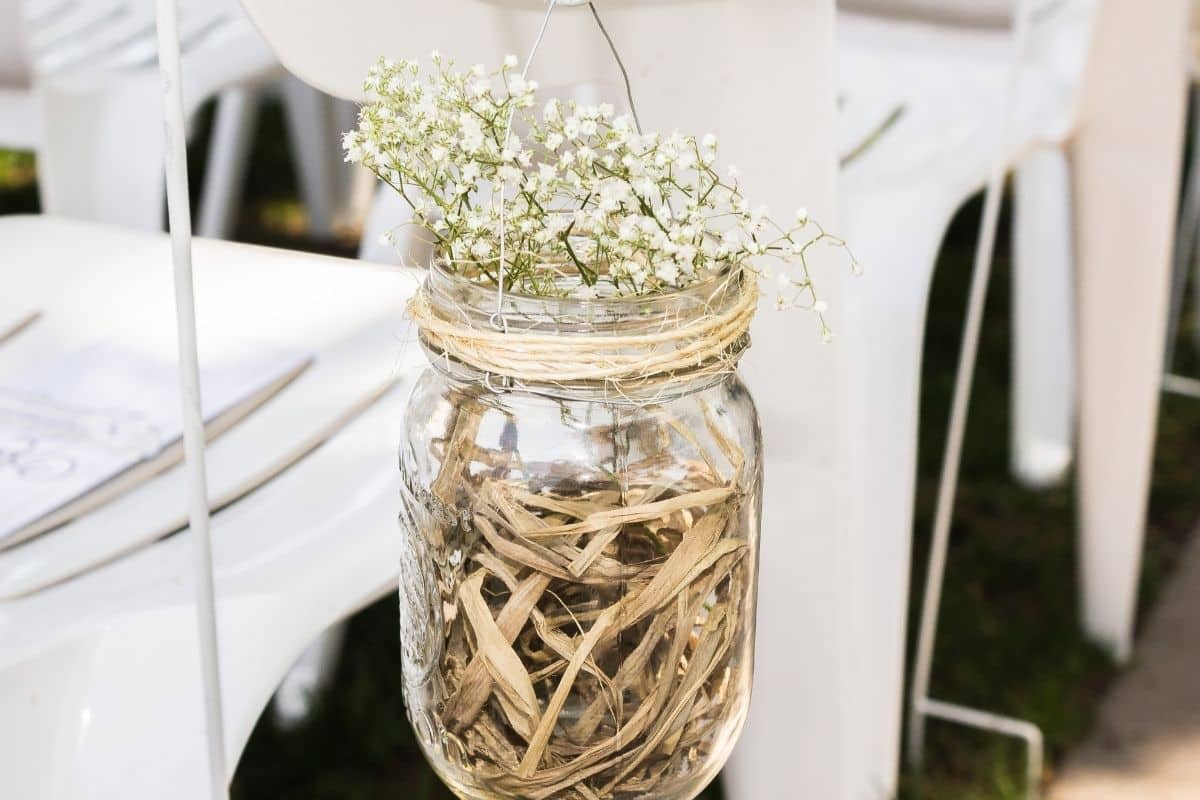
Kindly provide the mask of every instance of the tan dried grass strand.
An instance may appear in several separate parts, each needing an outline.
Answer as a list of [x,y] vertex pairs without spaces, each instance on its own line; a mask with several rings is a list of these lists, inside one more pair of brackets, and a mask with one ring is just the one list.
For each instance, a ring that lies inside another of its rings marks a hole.
[[715,541],[724,528],[727,517],[719,512],[706,517],[685,535],[681,543],[669,557],[663,568],[646,587],[635,595],[629,595],[605,610],[583,638],[564,674],[532,738],[528,749],[517,770],[518,776],[528,778],[533,774],[539,764],[546,745],[583,663],[591,654],[596,646],[618,630],[632,625],[667,602],[722,556],[745,547],[744,543],[732,540]]
[[514,730],[528,740],[540,722],[539,705],[532,683],[519,657],[496,625],[481,592],[484,575],[482,571],[469,577],[461,586],[459,592],[460,603],[475,633],[478,648],[483,655],[490,674],[501,692],[498,696],[505,706],[511,704],[513,708],[507,708]]
[[[460,730],[474,723],[486,703],[492,688],[492,681],[482,655],[478,654],[468,664],[458,689],[447,705],[446,718],[451,728]],[[496,624],[507,644],[511,645],[516,638],[550,581],[550,576],[537,574],[528,578],[513,591],[497,619]]]
[[733,494],[734,490],[730,485],[696,491],[675,496],[666,500],[652,502],[641,505],[610,509],[590,514],[579,522],[556,526],[547,526],[538,532],[530,532],[530,536],[561,535],[568,533],[590,533],[602,530],[614,524],[621,524],[625,525],[654,519],[676,510],[714,505],[724,501]]

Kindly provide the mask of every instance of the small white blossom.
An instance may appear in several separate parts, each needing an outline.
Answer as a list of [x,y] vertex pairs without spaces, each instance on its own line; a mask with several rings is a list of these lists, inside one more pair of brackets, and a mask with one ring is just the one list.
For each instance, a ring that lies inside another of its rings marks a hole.
[[505,165],[499,168],[498,173],[500,179],[506,183],[515,184],[520,181],[523,174],[519,168],[511,165]]
[[664,261],[658,265],[655,271],[655,275],[661,280],[668,285],[674,286],[679,279],[680,273],[677,264],[673,261]]
[[[415,62],[382,60],[370,69],[364,87],[369,99],[360,111],[357,127],[342,137],[346,160],[362,164],[400,191],[412,209],[412,222],[428,230],[453,269],[473,263],[486,267],[470,271],[476,281],[490,282],[501,250],[505,250],[505,270],[517,289],[536,294],[561,291],[562,266],[577,258],[594,266],[596,276],[608,284],[601,292],[583,275],[570,292],[580,298],[672,291],[712,277],[740,270],[779,281],[779,306],[810,309],[819,317],[822,336],[830,336],[823,317],[827,304],[817,298],[805,264],[806,249],[819,242],[845,247],[841,240],[828,235],[800,208],[793,227],[786,231],[770,220],[766,207],[752,207],[738,188],[736,166],[719,173],[716,135],[639,133],[629,116],[617,115],[613,105],[536,100],[537,84],[514,73],[520,60],[509,55],[495,71],[476,64],[463,73],[434,51],[437,69],[424,81]],[[384,234],[380,243],[394,244],[393,237]],[[782,267],[797,266],[790,277]],[[548,282],[547,267],[557,271]]]

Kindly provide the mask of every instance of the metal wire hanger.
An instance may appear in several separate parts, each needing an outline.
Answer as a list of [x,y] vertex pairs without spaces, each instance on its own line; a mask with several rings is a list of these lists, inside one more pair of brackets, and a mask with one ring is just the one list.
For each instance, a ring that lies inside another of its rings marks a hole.
[[[607,43],[622,76],[627,102],[636,131],[641,135],[642,129],[634,100],[630,78],[614,40],[604,24],[595,3],[588,0],[548,0],[547,8],[521,72],[521,80],[527,79],[533,61],[545,37],[553,12],[560,6],[572,7],[586,5],[589,9],[597,27]],[[499,185],[499,214],[500,242],[496,308],[490,319],[491,325],[498,331],[507,332],[508,328],[503,312],[506,257],[506,213],[504,184]],[[515,109],[510,109],[506,122],[504,137],[505,147],[511,132]],[[490,376],[485,376],[485,385],[492,389]]]

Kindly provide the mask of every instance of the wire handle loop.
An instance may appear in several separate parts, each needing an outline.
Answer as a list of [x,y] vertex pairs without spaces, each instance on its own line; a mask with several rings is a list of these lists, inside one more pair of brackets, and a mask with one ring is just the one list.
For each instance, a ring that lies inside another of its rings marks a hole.
[[[604,24],[594,2],[587,0],[548,0],[547,8],[534,41],[521,72],[522,81],[526,80],[531,66],[545,36],[553,11],[560,5],[571,7],[587,5],[599,30],[605,39],[621,73],[628,103],[635,129],[640,136],[642,131],[633,97],[630,77],[614,41]],[[508,327],[503,311],[506,259],[506,214],[504,181],[499,183],[499,225],[500,239],[496,310],[488,320],[495,330],[507,333]],[[516,109],[510,107],[507,117],[502,148],[507,148]],[[496,191],[494,187],[493,198]]]

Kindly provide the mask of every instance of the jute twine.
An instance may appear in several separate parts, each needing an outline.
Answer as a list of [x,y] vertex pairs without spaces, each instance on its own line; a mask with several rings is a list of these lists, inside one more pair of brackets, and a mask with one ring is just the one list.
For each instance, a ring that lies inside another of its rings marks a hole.
[[498,330],[477,315],[446,302],[449,298],[432,298],[428,282],[411,299],[407,309],[426,346],[435,354],[458,361],[489,376],[505,377],[510,385],[597,382],[621,389],[668,382],[675,376],[691,380],[704,375],[730,372],[747,344],[749,327],[757,308],[758,292],[756,280],[738,278],[713,294],[713,301],[704,307],[648,320],[642,331],[630,332],[637,324],[596,326],[590,331],[525,328]]

